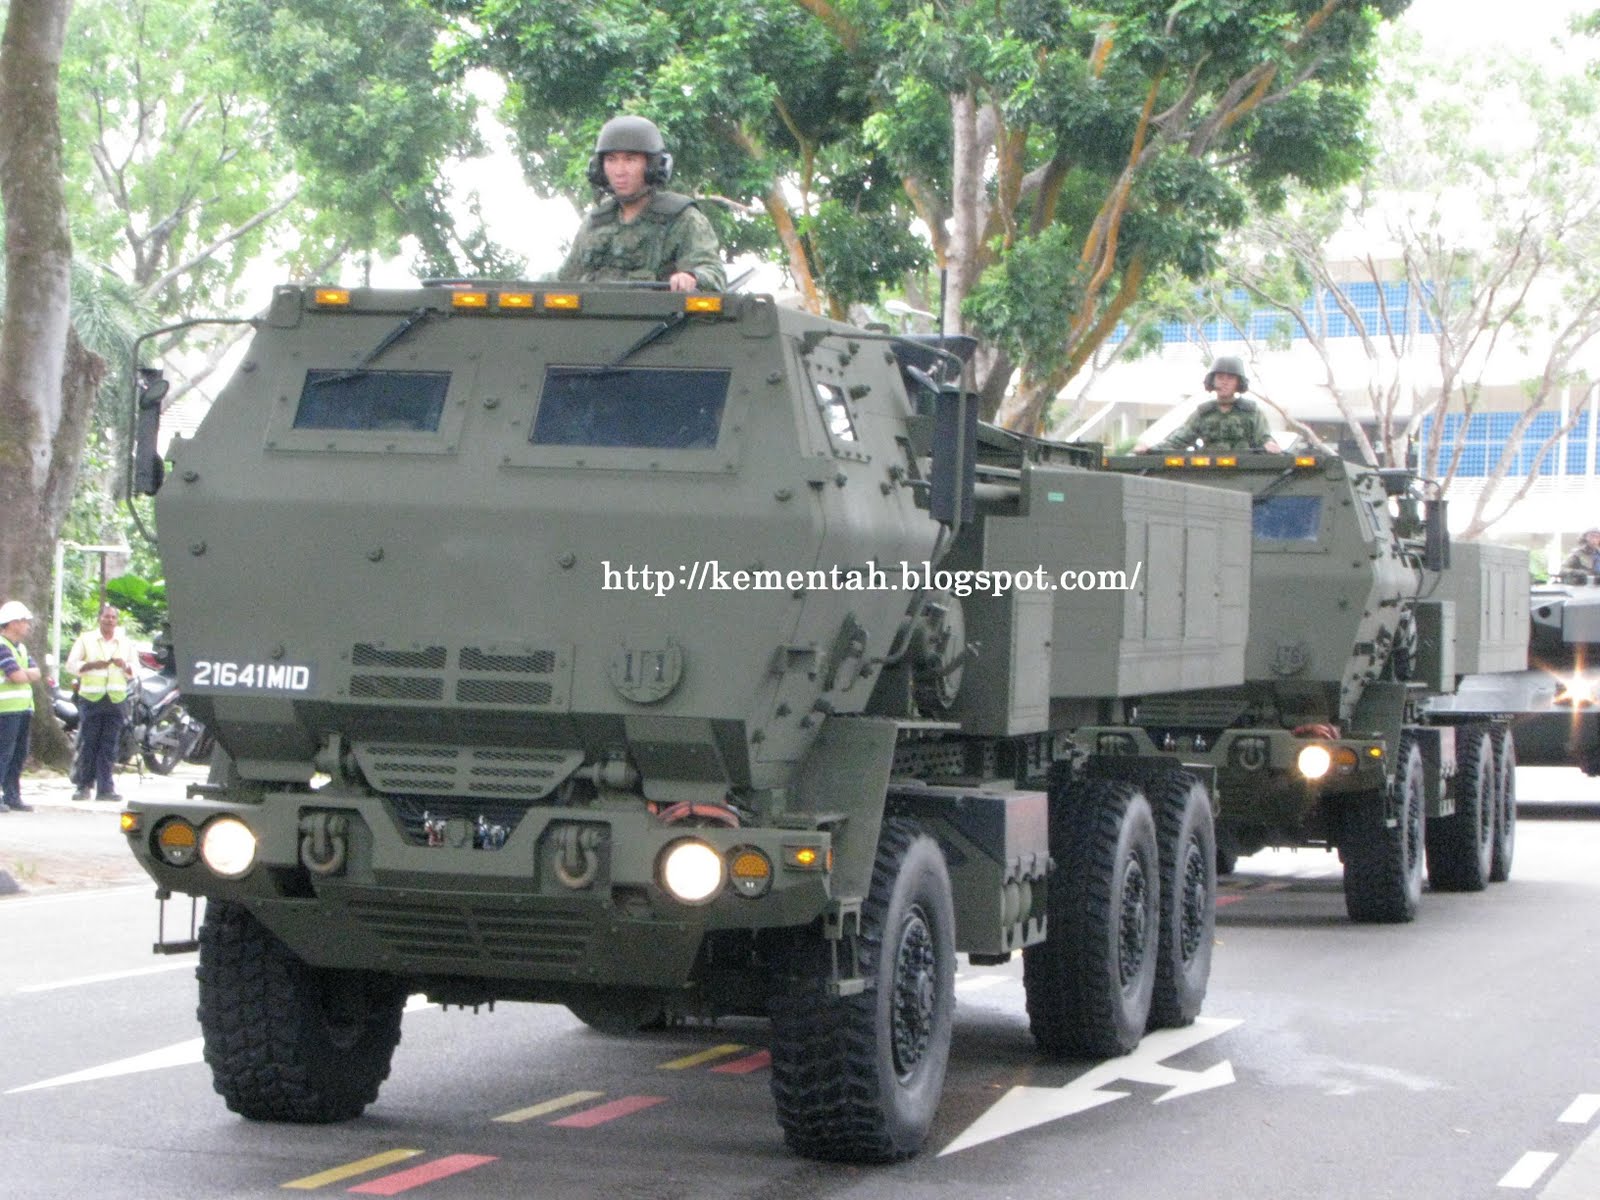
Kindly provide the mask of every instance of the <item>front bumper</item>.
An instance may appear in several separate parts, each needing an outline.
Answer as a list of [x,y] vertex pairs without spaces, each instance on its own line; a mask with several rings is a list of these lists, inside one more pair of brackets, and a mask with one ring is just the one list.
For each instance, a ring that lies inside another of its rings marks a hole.
[[[680,987],[690,983],[703,939],[715,931],[803,926],[831,909],[831,837],[816,830],[702,827],[664,824],[646,812],[545,807],[529,809],[498,845],[483,844],[472,824],[457,818],[434,831],[436,844],[420,844],[383,798],[323,790],[274,792],[255,804],[206,794],[178,802],[134,802],[128,806],[130,847],[146,871],[165,889],[242,904],[301,958],[315,966],[380,970],[411,978],[456,977],[527,984]],[[658,881],[658,860],[669,843],[698,838],[730,861],[742,851],[757,851],[772,864],[770,889],[757,898],[741,894],[728,882],[708,901],[690,905],[674,899]],[[255,864],[237,879],[222,878],[200,861],[175,867],[157,852],[155,840],[164,823],[183,820],[199,831],[223,816],[241,820],[258,839]]]

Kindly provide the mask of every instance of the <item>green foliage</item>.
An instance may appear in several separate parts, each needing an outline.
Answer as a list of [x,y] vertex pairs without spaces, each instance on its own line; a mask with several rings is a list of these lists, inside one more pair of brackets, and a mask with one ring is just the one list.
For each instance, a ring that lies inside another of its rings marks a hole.
[[136,574],[125,574],[106,581],[107,600],[123,612],[130,622],[148,635],[155,635],[167,622],[167,602],[164,581],[158,579],[152,580]]

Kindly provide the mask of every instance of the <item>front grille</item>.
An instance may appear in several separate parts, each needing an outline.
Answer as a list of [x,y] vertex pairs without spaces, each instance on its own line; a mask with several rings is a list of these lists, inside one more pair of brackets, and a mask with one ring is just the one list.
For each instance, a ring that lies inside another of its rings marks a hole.
[[443,694],[443,680],[435,677],[403,676],[351,675],[349,692],[353,698],[391,700],[434,701],[441,699]]
[[1241,696],[1206,696],[1192,697],[1177,694],[1143,698],[1137,703],[1137,724],[1146,727],[1159,726],[1212,728],[1217,729],[1231,727],[1239,720],[1248,704],[1247,699]]
[[582,749],[454,746],[358,742],[353,747],[358,762],[370,786],[388,795],[411,795],[467,797],[482,796],[533,801],[545,798],[580,766],[584,757]]
[[364,643],[357,643],[352,650],[351,662],[354,667],[382,667],[412,670],[443,669],[446,664],[446,647],[438,646],[409,650],[391,650]]
[[540,651],[517,655],[488,653],[478,648],[464,647],[460,654],[460,668],[465,671],[548,674],[555,669],[557,657],[553,651]]
[[501,964],[561,970],[575,967],[588,952],[591,925],[583,905],[541,901],[536,909],[509,911],[497,902],[399,902],[385,896],[348,900],[349,916],[394,954],[411,963],[421,963],[438,968],[454,963],[480,965]]
[[570,700],[571,648],[481,645],[452,648],[437,646],[391,649],[376,643],[355,643],[348,654],[351,671],[344,693],[353,699],[403,704],[432,705],[450,698],[456,705],[482,708],[561,710]]
[[486,679],[461,679],[456,685],[456,698],[459,702],[471,704],[516,705],[548,705],[552,697],[552,686],[547,682]]

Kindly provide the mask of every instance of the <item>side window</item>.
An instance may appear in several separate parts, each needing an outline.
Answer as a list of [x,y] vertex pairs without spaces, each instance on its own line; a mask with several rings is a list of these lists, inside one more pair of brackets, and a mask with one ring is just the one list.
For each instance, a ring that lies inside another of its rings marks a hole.
[[834,442],[854,444],[859,440],[843,388],[831,383],[818,382],[814,384],[817,403],[830,437]]
[[1315,543],[1320,533],[1322,518],[1322,496],[1275,495],[1256,499],[1253,506],[1253,535],[1257,541],[1276,542]]

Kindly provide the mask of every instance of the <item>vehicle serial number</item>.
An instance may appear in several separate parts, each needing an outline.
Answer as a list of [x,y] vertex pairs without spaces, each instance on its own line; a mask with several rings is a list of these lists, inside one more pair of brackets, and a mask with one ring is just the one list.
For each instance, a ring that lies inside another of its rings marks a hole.
[[309,691],[314,680],[310,665],[260,662],[242,662],[203,659],[194,661],[190,686],[198,688],[301,692]]

